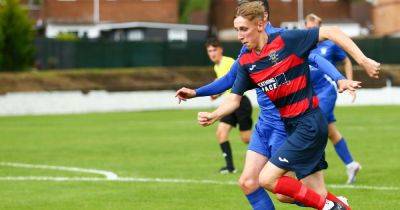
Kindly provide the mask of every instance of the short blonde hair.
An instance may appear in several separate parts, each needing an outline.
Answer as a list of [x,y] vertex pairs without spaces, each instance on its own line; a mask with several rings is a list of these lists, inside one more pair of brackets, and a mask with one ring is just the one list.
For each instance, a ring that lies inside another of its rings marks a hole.
[[265,13],[264,7],[262,2],[258,1],[253,1],[255,2],[248,2],[241,4],[237,7],[236,16],[234,17],[238,17],[240,16],[245,18],[251,21],[257,18],[261,20],[265,19],[264,18],[264,11]]
[[313,13],[309,14],[305,17],[306,22],[318,22],[318,25],[321,25],[322,21],[322,18],[321,18]]

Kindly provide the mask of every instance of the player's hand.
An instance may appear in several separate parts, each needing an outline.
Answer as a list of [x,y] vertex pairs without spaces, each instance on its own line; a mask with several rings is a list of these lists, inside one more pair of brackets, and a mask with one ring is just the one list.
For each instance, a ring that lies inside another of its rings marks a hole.
[[356,91],[349,91],[349,93],[352,98],[352,99],[351,103],[354,103],[356,99],[357,96]]
[[345,91],[346,90],[352,91],[356,91],[356,89],[361,88],[361,83],[360,81],[356,81],[345,79],[341,80],[340,80],[337,82],[338,86],[338,91],[341,93]]
[[361,67],[364,68],[364,69],[368,75],[372,78],[378,79],[379,78],[380,68],[380,63],[379,63],[374,60],[369,58],[365,58],[360,64]]
[[196,94],[195,90],[184,87],[180,89],[176,92],[176,93],[175,97],[179,99],[178,103],[181,103],[181,101],[186,101],[188,99],[192,98],[196,96]]
[[217,119],[217,115],[216,117],[213,113],[207,112],[199,112],[198,115],[198,122],[201,126],[205,127],[210,125],[214,123]]

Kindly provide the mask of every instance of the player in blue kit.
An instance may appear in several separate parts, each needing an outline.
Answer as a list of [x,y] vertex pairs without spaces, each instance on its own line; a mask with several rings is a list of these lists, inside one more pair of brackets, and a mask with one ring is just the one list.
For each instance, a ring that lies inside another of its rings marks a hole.
[[[361,169],[361,165],[356,161],[354,161],[349,149],[344,138],[335,125],[336,119],[334,115],[334,109],[337,97],[337,92],[335,86],[330,81],[329,77],[324,78],[324,73],[315,69],[311,69],[311,78],[314,89],[318,97],[320,102],[319,106],[324,114],[328,121],[328,134],[329,138],[333,144],[336,152],[344,164],[346,165],[348,178],[346,183],[350,184],[354,183],[357,173]],[[311,53],[320,55],[335,65],[339,62],[343,62],[347,79],[352,80],[352,65],[350,60],[342,49],[330,40],[326,40],[317,44],[317,46]],[[305,17],[306,23],[305,21],[306,28],[321,27],[322,19],[314,14],[310,14]],[[355,93],[351,92],[353,96],[353,101],[355,97]]]
[[[352,41],[335,28],[324,28],[307,31],[284,32],[271,35],[271,42],[263,30],[265,25],[261,20],[263,11],[257,3],[249,3],[239,7],[237,16],[235,20],[235,27],[238,31],[239,39],[250,49],[257,49],[248,52],[241,57],[240,62],[241,69],[245,69],[249,73],[243,74],[244,70],[239,71],[233,90],[234,94],[213,113],[199,113],[199,124],[208,125],[227,113],[236,106],[241,94],[246,90],[251,83],[255,83],[274,103],[284,120],[286,129],[290,135],[284,143],[272,157],[263,170],[260,178],[261,184],[270,191],[291,197],[307,206],[322,209],[325,205],[326,190],[323,183],[323,177],[319,170],[326,167],[326,163],[323,159],[323,153],[326,143],[327,123],[317,107],[317,99],[313,93],[309,78],[308,64],[304,60],[312,46],[316,43],[318,39],[329,38],[338,42],[348,50],[363,67],[372,72],[377,72],[379,64],[365,57]],[[323,188],[319,195],[296,180],[288,177],[280,177],[289,170],[295,171],[297,176],[307,185],[316,185],[315,188]],[[345,82],[339,83],[340,87],[346,88],[357,86],[358,83]],[[349,209],[344,205],[336,205],[326,209]],[[331,201],[337,202],[336,196]],[[307,127],[300,127],[303,123]],[[268,44],[264,44],[268,38]],[[328,206],[334,203],[328,202]]]

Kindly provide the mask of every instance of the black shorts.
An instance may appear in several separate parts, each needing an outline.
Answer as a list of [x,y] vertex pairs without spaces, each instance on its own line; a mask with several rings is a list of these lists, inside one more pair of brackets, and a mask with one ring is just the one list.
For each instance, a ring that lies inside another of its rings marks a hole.
[[222,118],[221,118],[220,122],[226,123],[234,127],[238,124],[239,124],[239,130],[242,131],[251,130],[253,124],[252,117],[252,106],[250,101],[248,97],[244,96],[243,96],[239,107],[235,112]]

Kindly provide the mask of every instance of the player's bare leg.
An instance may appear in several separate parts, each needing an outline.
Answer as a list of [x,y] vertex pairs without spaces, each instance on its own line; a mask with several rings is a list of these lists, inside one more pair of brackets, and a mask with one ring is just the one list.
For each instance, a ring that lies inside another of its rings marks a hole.
[[247,150],[244,168],[239,180],[239,185],[246,196],[253,209],[259,210],[264,209],[275,209],[272,201],[267,193],[259,184],[259,174],[262,169],[265,165],[268,160],[267,157],[250,150]]
[[216,134],[217,140],[219,144],[221,144],[229,140],[229,134],[232,128],[232,126],[226,123],[222,122],[220,122],[217,127]]
[[234,167],[232,153],[231,147],[228,138],[229,140],[229,133],[232,128],[232,126],[226,123],[220,122],[217,127],[216,136],[222,152],[222,154],[225,160],[226,164],[226,166],[220,169],[220,173],[226,174],[227,173],[234,173],[236,172]]
[[250,140],[252,134],[252,130],[247,130],[243,131],[240,131],[240,136],[243,143],[248,144]]
[[315,173],[308,176],[300,181],[308,187],[312,189],[319,194],[324,197],[328,196],[327,195],[327,190],[325,185],[323,173],[322,171],[319,171]]
[[249,150],[248,150],[246,154],[244,168],[239,180],[239,184],[243,192],[247,195],[253,192],[259,188],[260,187],[259,182],[259,175],[261,171],[267,162],[268,160],[266,157],[253,151]]
[[347,184],[351,184],[354,183],[357,174],[361,168],[361,164],[355,161],[354,161],[348,148],[345,140],[341,134],[338,130],[335,124],[336,123],[330,123],[328,126],[328,135],[330,140],[333,144],[337,153],[346,166],[347,170],[348,179],[347,180]]
[[301,180],[307,187],[309,187],[319,194],[323,196],[327,199],[338,203],[345,207],[346,209],[350,209],[350,208],[347,202],[347,199],[343,197],[338,197],[331,193],[327,191],[325,184],[323,171],[319,171],[312,174],[310,175]]

